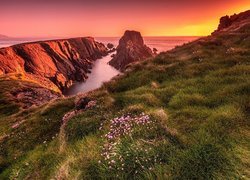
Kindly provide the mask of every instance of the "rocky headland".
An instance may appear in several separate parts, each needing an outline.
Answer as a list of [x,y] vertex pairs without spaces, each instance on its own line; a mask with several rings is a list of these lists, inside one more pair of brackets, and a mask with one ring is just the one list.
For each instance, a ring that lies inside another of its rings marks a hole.
[[11,73],[19,73],[25,75],[33,76],[33,79],[37,80],[39,84],[46,79],[50,81],[57,87],[62,91],[65,88],[69,87],[73,82],[78,81],[83,81],[87,78],[87,74],[90,70],[94,61],[99,58],[103,56],[107,55],[108,51],[104,44],[97,42],[91,37],[84,38],[77,38],[45,41],[28,43],[20,44],[0,49],[0,75]]
[[218,27],[217,30],[214,31],[213,34],[220,34],[224,32],[229,33],[244,33],[249,32],[250,34],[250,23],[249,25],[250,19],[250,10],[244,12],[237,14],[236,14],[229,16],[227,15],[220,18],[220,22]]

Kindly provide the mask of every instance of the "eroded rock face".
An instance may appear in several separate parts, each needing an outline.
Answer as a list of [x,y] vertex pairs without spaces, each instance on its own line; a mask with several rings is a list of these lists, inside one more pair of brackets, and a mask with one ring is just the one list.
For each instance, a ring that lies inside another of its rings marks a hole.
[[18,103],[21,107],[25,109],[30,107],[34,105],[37,106],[39,106],[53,99],[60,97],[60,94],[45,88],[36,86],[37,87],[25,87],[11,91],[11,95],[16,103]]
[[92,37],[87,37],[85,38],[76,38],[61,40],[55,40],[21,44],[10,47],[0,49],[0,74],[17,73],[23,73],[32,74],[36,76],[44,77],[48,79],[54,83],[58,87],[62,90],[70,85],[75,81],[84,81],[87,77],[87,73],[92,66],[93,61],[107,54],[108,51],[104,44],[96,42]]
[[235,14],[231,16],[224,16],[220,18],[220,22],[218,28],[213,34],[217,34],[225,32],[226,32],[236,33],[234,32],[240,33],[241,31],[245,31],[243,32],[244,34],[247,29],[250,34],[250,28],[249,24],[250,20],[250,10],[237,14]]
[[146,59],[147,58],[153,56],[153,54],[150,48],[145,45],[142,37],[140,33],[141,32],[131,31],[126,31],[121,39],[119,40],[119,44],[117,48],[117,53],[109,63],[111,65],[117,69],[120,70],[124,70],[127,65],[131,63]]

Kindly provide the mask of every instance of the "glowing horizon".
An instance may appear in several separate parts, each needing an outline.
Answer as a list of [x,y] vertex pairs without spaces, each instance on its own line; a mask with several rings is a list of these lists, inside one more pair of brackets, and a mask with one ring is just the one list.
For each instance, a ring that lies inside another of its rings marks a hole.
[[1,24],[0,33],[1,34],[13,37],[69,37],[84,36],[107,37],[119,37],[126,29],[139,31],[145,36],[204,36],[208,35],[216,29],[218,25],[220,16],[236,14],[250,9],[250,4],[249,0],[222,0],[218,2],[217,0],[202,1],[194,0],[176,0],[175,2],[168,0],[143,0],[129,0],[125,1],[103,0],[91,0],[80,1],[76,0],[68,1],[62,1],[58,0],[54,1],[14,0],[2,0],[0,8],[0,20]]

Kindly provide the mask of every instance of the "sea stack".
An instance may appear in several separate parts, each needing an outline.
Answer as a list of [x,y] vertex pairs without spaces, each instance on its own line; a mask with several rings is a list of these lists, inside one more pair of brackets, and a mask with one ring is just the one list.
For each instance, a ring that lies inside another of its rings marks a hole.
[[119,44],[117,48],[117,52],[113,58],[109,63],[112,66],[119,70],[124,70],[128,64],[135,62],[140,61],[153,56],[153,53],[151,49],[144,44],[144,41],[142,37],[140,32],[134,31],[129,31],[127,30],[119,41]]

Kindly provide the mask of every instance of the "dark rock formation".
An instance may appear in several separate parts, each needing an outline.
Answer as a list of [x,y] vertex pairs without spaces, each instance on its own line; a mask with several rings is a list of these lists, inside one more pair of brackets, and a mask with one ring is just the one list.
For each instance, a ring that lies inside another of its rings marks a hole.
[[107,48],[111,49],[115,47],[114,46],[112,43],[108,43],[107,46]]
[[230,26],[232,23],[232,22],[229,16],[224,16],[220,18],[220,22],[218,27],[218,31],[219,31]]
[[241,31],[241,29],[245,32],[247,29],[249,33],[250,32],[250,28],[249,24],[250,20],[250,10],[243,12],[239,14],[235,14],[231,16],[224,16],[220,18],[220,22],[218,28],[213,34],[217,34],[225,32],[229,32],[233,33],[235,32],[240,33]]
[[108,43],[107,46],[108,50],[109,49],[108,53],[112,53],[116,51],[116,49],[112,43]]
[[91,99],[87,97],[84,97],[80,99],[76,102],[75,107],[77,110],[84,109],[85,109],[85,108],[91,100]]
[[155,48],[153,48],[153,53],[156,54],[157,54],[158,50]]
[[87,77],[87,73],[92,66],[93,61],[107,54],[108,50],[102,43],[95,42],[93,38],[89,37],[84,38],[76,38],[61,40],[56,40],[37,42],[27,43],[16,45],[9,47],[0,49],[0,74],[15,73],[31,74],[40,77],[44,77],[48,79],[54,83],[58,87],[62,90],[70,85],[75,81],[84,81]]
[[45,88],[36,86],[32,86],[34,87],[25,87],[13,90],[11,93],[11,94],[13,97],[13,101],[14,101],[20,105],[21,107],[25,109],[30,107],[34,105],[37,106],[39,106],[53,99],[60,97],[60,94]]
[[109,50],[108,53],[112,53],[116,51],[116,48],[113,48]]
[[122,70],[124,70],[126,66],[127,65],[134,62],[146,59],[147,58],[153,56],[153,54],[150,48],[145,45],[142,37],[140,33],[141,32],[131,31],[126,31],[122,38],[119,40],[119,44],[117,48],[117,53],[109,63],[111,65],[117,69]]
[[76,102],[75,107],[76,110],[81,110],[85,109],[90,108],[96,105],[96,101],[91,99],[92,98],[90,98],[86,96],[84,97],[82,97]]

